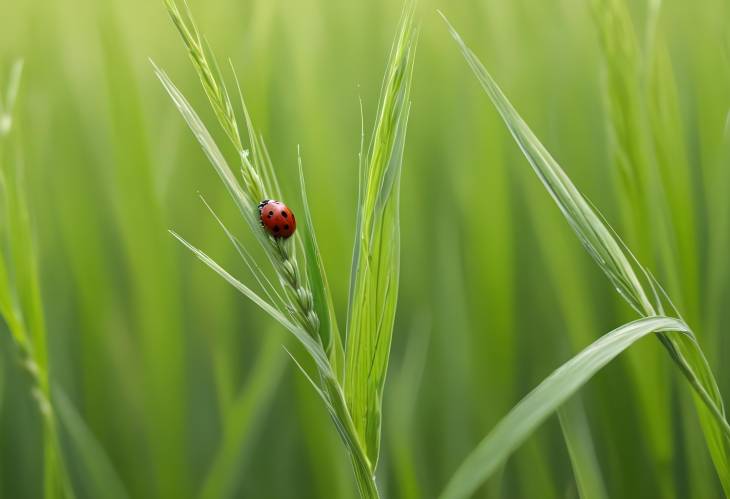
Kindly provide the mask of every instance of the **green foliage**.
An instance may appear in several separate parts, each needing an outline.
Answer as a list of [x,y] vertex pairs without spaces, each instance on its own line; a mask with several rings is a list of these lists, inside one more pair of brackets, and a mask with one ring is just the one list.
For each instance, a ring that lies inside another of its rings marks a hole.
[[584,409],[579,399],[576,398],[565,403],[558,411],[560,423],[569,453],[572,467],[574,472],[577,488],[582,499],[604,499],[608,497],[599,464],[597,460],[590,430]]
[[54,389],[53,397],[59,420],[74,444],[73,450],[77,453],[72,455],[75,461],[79,463],[82,470],[81,477],[86,496],[91,497],[107,497],[111,499],[127,499],[129,496],[121,479],[118,475],[105,451],[79,414],[77,410],[65,394],[59,389]]
[[4,93],[0,91],[2,103],[0,107],[0,192],[2,210],[0,216],[0,233],[2,252],[0,259],[0,313],[12,336],[21,358],[21,363],[33,382],[32,394],[42,419],[43,429],[44,483],[44,498],[74,497],[65,467],[51,399],[45,323],[42,307],[37,261],[23,184],[24,180],[21,155],[12,146],[12,134],[17,127],[15,123],[15,105],[19,90],[23,64],[20,60],[13,65]]
[[[348,388],[346,347],[355,303],[353,248],[370,165],[396,158],[397,129],[377,105],[395,65],[386,61],[403,5],[388,0],[218,0],[189,2],[196,24],[183,3],[167,3],[177,14],[172,23],[164,2],[144,0],[0,0],[1,161],[29,212],[30,241],[40,290],[51,404],[74,494],[80,499],[124,495],[137,498],[358,497],[357,483],[330,413],[352,416],[348,396],[367,402],[361,413],[374,422],[381,395],[382,442],[377,457],[377,492],[387,498],[436,497],[468,452],[554,369],[614,328],[636,317],[606,281],[534,174],[443,28],[437,0],[419,0],[418,45],[402,171],[393,181],[399,191],[398,304],[391,342],[387,381]],[[730,106],[729,9],[726,1],[674,2],[496,0],[448,3],[448,16],[474,46],[531,128],[586,198],[596,203],[642,265],[623,250],[651,306],[659,312],[652,285],[641,269],[650,268],[696,334],[725,398],[728,394],[730,344],[722,328],[728,321],[730,219],[727,116]],[[475,498],[644,497],[667,499],[725,497],[684,376],[676,376],[676,364],[653,339],[635,343],[597,373],[578,395],[586,413],[566,401],[474,491]],[[2,398],[0,410],[0,498],[43,498],[44,481],[55,482],[53,462],[45,469],[43,421],[31,392],[36,385],[8,324],[1,320]],[[289,284],[281,285],[281,250],[259,235],[255,190],[286,202],[297,215],[299,240],[285,248],[321,326],[313,337]],[[171,227],[280,315],[332,367],[326,382],[304,345],[197,259],[166,231]],[[20,301],[17,257],[27,260],[22,244],[6,236],[5,191],[0,198],[0,247],[16,315],[28,321],[32,292]],[[367,422],[351,420],[342,433],[354,444],[361,484],[371,489],[376,445],[366,444]],[[186,116],[199,138],[191,141],[187,123],[150,69],[150,57],[162,65],[197,116]],[[18,56],[25,60],[21,90],[9,122],[5,78]],[[334,392],[330,411],[281,349],[282,342],[316,383]],[[381,254],[386,273],[360,281],[371,289],[395,269]],[[375,155],[374,126],[383,119],[380,152]],[[225,165],[237,183],[231,203]],[[380,313],[371,302],[358,304],[363,314]],[[218,169],[205,167],[205,151],[212,153]],[[375,209],[371,216],[390,217],[393,211]],[[664,314],[679,317],[662,297]],[[200,191],[215,217],[195,198]],[[240,102],[237,74],[247,100]]]
[[[391,53],[366,166],[361,173],[360,200],[352,275],[351,307],[348,323],[346,360],[320,253],[318,249],[305,189],[302,162],[299,158],[300,184],[305,216],[299,232],[287,239],[271,237],[259,226],[257,204],[260,199],[280,199],[277,176],[268,154],[254,129],[236,80],[250,143],[248,150],[243,147],[233,105],[219,72],[215,75],[205,52],[200,34],[188,9],[184,18],[174,1],[166,0],[168,11],[184,42],[215,115],[241,160],[242,185],[238,181],[212,136],[190,104],[161,69],[154,67],[158,77],[202,147],[277,273],[282,290],[278,291],[248,251],[215,216],[265,294],[266,299],[235,278],[208,256],[173,232],[175,236],[202,261],[294,334],[314,363],[314,372],[310,371],[292,355],[293,359],[320,396],[351,458],[361,497],[379,497],[374,478],[380,443],[382,393],[394,322],[398,284],[399,239],[398,208],[399,183],[408,114],[410,89],[415,48],[413,24],[414,3],[406,5]],[[296,255],[297,249],[303,254],[301,262]]]
[[[650,318],[664,313],[664,301],[673,309],[672,303],[647,269],[641,266],[633,256],[617,238],[576,188],[572,182],[518,114],[473,52],[468,48],[455,30],[449,25],[451,33],[483,88],[490,98],[522,151],[583,245],[621,296],[639,315]],[[676,337],[660,333],[657,336],[693,389],[701,425],[720,480],[727,494],[730,493],[730,468],[727,455],[727,445],[730,438],[730,426],[726,421],[722,397],[714,377],[694,335]],[[649,292],[642,285],[638,275],[644,276]]]
[[73,499],[76,495],[68,470],[67,459],[62,446],[62,428],[67,433],[70,448],[78,457],[83,480],[90,496],[102,495],[121,499],[128,496],[107,456],[69,399],[51,382],[47,342],[48,338],[42,301],[38,262],[32,224],[28,210],[24,184],[25,180],[22,156],[13,146],[12,135],[16,128],[14,108],[19,89],[23,65],[20,60],[14,64],[0,108],[0,184],[3,208],[0,224],[3,253],[0,263],[0,313],[12,336],[20,357],[20,362],[32,381],[32,395],[40,414],[43,427],[43,485],[44,497]]
[[223,423],[223,437],[205,478],[200,497],[204,499],[222,498],[232,496],[237,477],[241,469],[245,449],[251,446],[253,438],[261,426],[264,413],[283,374],[285,358],[280,355],[280,337],[272,333],[267,338],[264,346],[259,354],[251,373],[226,414]]
[[379,453],[383,389],[387,371],[399,286],[400,258],[399,196],[402,159],[410,107],[410,92],[416,41],[416,33],[413,26],[413,4],[404,10],[400,31],[394,42],[381,93],[380,104],[371,144],[361,174],[361,184],[356,236],[351,273],[350,299],[348,308],[345,388],[348,405],[351,409],[353,420],[373,467],[377,465]]
[[597,372],[618,355],[647,334],[664,331],[691,334],[681,321],[664,317],[653,317],[638,320],[620,327],[603,336],[556,370],[514,407],[469,455],[454,474],[440,498],[449,499],[470,497],[482,482],[491,475],[542,422],[556,410]]

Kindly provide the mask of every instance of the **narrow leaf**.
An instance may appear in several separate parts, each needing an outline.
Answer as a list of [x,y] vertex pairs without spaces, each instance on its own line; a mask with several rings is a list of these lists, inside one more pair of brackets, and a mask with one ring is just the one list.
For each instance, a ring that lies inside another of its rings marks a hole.
[[220,499],[231,497],[235,489],[235,484],[241,479],[242,462],[247,456],[265,415],[269,411],[274,394],[282,379],[286,357],[282,354],[278,335],[268,335],[264,341],[264,345],[257,354],[256,360],[246,381],[224,418],[224,425],[220,444],[205,479],[202,491],[200,495],[201,499]]
[[53,391],[55,406],[59,420],[63,429],[67,432],[72,449],[81,467],[81,477],[86,493],[89,497],[102,497],[110,499],[126,499],[130,497],[108,456],[92,432],[88,427],[72,403],[61,389],[55,387]]
[[306,224],[300,228],[302,235],[309,285],[312,292],[315,310],[320,320],[320,335],[323,343],[326,347],[332,368],[340,379],[344,374],[344,351],[335,313],[332,297],[315,234],[313,222],[309,206],[304,177],[301,155],[298,153],[298,163],[301,195]]
[[266,312],[295,336],[310,354],[320,369],[328,369],[327,358],[320,344],[319,344],[302,329],[294,324],[278,310],[248,287],[235,278],[206,254],[192,245],[176,233],[170,230],[170,233],[204,263],[222,277],[230,284],[254,303]]
[[580,499],[604,499],[608,497],[593,443],[587,417],[579,396],[563,405],[558,411],[559,420],[569,454],[572,467],[578,488]]
[[[478,58],[465,44],[453,27],[446,21],[450,31],[480,83],[494,104],[509,130],[538,176],[585,247],[622,297],[643,317],[655,316],[663,307],[660,301],[654,304],[648,298],[654,295],[653,289],[661,287],[651,279],[649,274],[591,206],[519,115]],[[694,390],[695,404],[708,447],[726,495],[730,495],[730,467],[727,444],[730,439],[730,426],[726,421],[723,403],[719,388],[702,351],[694,338],[677,338],[659,334],[658,337]],[[634,265],[640,268],[642,274],[646,277],[653,292],[647,292],[642,285]]]
[[355,426],[374,469],[377,464],[380,442],[382,393],[387,370],[398,292],[400,235],[398,218],[399,186],[403,149],[410,105],[410,90],[417,34],[413,25],[414,2],[406,5],[391,53],[381,94],[380,103],[365,170],[362,177],[365,183],[361,192],[351,279],[351,289],[347,329],[345,392]]
[[224,184],[229,193],[236,203],[241,213],[247,221],[255,227],[257,223],[254,213],[255,202],[248,198],[245,192],[241,187],[219,148],[204,124],[182,93],[177,88],[164,71],[160,69],[152,62],[156,75],[169,95],[201,146],[206,155]]
[[665,317],[653,317],[640,319],[622,326],[601,337],[555,371],[515,406],[479,444],[460,466],[450,480],[440,499],[457,499],[470,497],[477,489],[529,436],[545,419],[555,411],[572,395],[586,383],[601,369],[621,353],[640,339],[654,332],[669,331],[692,335],[684,323],[676,319]]

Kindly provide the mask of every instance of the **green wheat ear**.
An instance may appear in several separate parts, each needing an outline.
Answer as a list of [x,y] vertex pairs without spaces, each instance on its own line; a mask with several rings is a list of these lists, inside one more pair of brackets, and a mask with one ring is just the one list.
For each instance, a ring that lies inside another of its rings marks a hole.
[[[410,89],[416,42],[413,22],[415,2],[409,1],[404,8],[387,67],[371,143],[366,157],[361,153],[357,234],[354,247],[346,346],[341,338],[306,196],[302,161],[299,157],[300,185],[304,216],[297,232],[287,240],[270,236],[260,227],[256,206],[263,199],[281,199],[277,174],[264,144],[254,128],[243,99],[237,78],[236,87],[247,133],[241,133],[234,105],[214,58],[210,56],[188,7],[181,11],[173,0],[165,0],[169,14],[183,41],[217,121],[237,155],[240,164],[232,168],[200,117],[164,71],[155,66],[155,72],[220,177],[277,277],[278,283],[274,284],[248,248],[213,214],[234,246],[252,275],[260,291],[246,285],[176,233],[175,237],[201,260],[293,334],[308,353],[309,363],[291,356],[322,399],[349,454],[360,495],[365,498],[378,498],[375,476],[380,440],[382,393],[390,348],[398,287],[399,261],[398,205],[400,174],[410,102]],[[240,169],[241,181],[233,172]],[[245,135],[249,144],[242,143]]]

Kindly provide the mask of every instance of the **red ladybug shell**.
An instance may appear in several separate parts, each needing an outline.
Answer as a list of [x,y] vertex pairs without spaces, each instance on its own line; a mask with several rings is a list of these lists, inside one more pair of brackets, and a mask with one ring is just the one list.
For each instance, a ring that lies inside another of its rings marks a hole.
[[292,211],[284,204],[278,201],[272,200],[264,200],[259,205],[259,210],[261,223],[268,233],[274,237],[280,237],[285,239],[291,236],[296,231],[296,220]]

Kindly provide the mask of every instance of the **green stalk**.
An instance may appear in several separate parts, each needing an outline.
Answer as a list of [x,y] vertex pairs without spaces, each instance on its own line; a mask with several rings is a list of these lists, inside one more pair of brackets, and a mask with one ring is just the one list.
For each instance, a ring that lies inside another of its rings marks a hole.
[[42,421],[44,473],[43,496],[47,499],[73,499],[74,495],[66,468],[56,424],[50,389],[47,338],[41,295],[36,252],[33,242],[30,219],[23,188],[22,161],[20,154],[12,154],[12,148],[6,147],[15,128],[15,116],[13,112],[22,73],[22,62],[18,61],[12,68],[6,93],[0,92],[0,183],[4,217],[0,222],[0,230],[7,253],[0,255],[0,313],[8,328],[19,353],[21,364],[31,379],[33,396]]
[[215,60],[209,57],[189,9],[182,13],[173,0],[165,0],[168,12],[184,42],[214,114],[240,161],[240,180],[234,173],[206,126],[182,94],[163,71],[156,67],[157,75],[211,162],[278,278],[278,287],[273,284],[246,247],[218,220],[266,298],[239,281],[209,257],[173,232],[176,237],[201,260],[274,318],[297,338],[311,361],[305,368],[292,354],[293,359],[320,396],[349,454],[359,493],[365,499],[379,498],[375,477],[380,438],[382,392],[388,361],[397,294],[399,245],[398,202],[400,173],[410,101],[410,85],[415,54],[414,3],[406,4],[387,70],[366,169],[361,171],[360,201],[355,257],[353,261],[352,280],[357,291],[350,296],[350,314],[356,329],[348,329],[347,359],[339,335],[330,292],[315,237],[304,188],[301,158],[299,162],[304,216],[296,234],[286,240],[269,235],[261,228],[257,206],[262,199],[281,199],[277,176],[265,147],[254,129],[237,80],[236,84],[249,139],[248,149],[244,148],[233,104]]

